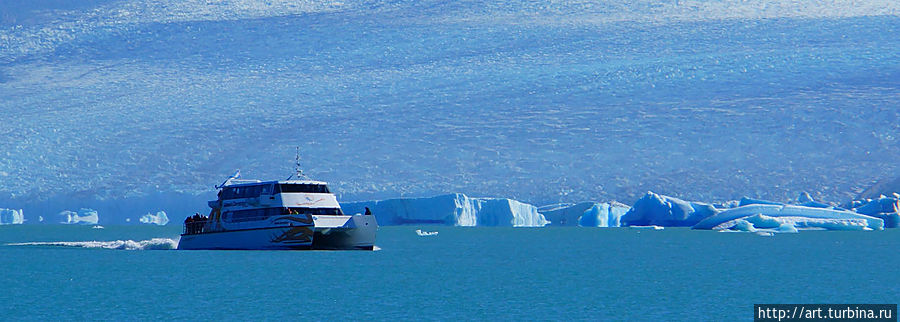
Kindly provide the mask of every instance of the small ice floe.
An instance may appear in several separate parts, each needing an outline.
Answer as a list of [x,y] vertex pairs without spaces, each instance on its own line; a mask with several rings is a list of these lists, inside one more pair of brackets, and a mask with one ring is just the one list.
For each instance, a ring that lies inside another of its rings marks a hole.
[[665,227],[655,225],[651,225],[649,226],[630,226],[628,227],[634,229],[649,230],[663,230],[664,228]]
[[91,227],[93,229],[105,229],[105,227],[100,225],[96,225]]
[[418,236],[433,236],[438,235],[439,232],[435,231],[424,231],[420,229],[418,229],[417,228],[416,233]]
[[756,234],[756,235],[769,237],[770,236],[774,236],[774,234],[773,232],[763,231],[758,231],[754,233]]

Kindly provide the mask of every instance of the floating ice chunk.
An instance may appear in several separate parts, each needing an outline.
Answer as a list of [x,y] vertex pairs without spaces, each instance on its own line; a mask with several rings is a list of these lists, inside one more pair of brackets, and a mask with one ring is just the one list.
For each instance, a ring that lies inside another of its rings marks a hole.
[[100,225],[96,225],[91,227],[93,229],[105,229],[105,227]]
[[694,229],[728,229],[736,225],[738,220],[746,220],[758,228],[776,228],[785,223],[789,223],[798,228],[822,228],[830,230],[844,230],[883,229],[885,222],[881,219],[848,211],[787,205],[749,205],[727,210],[705,219],[693,226]]
[[589,209],[585,210],[579,219],[578,226],[589,227],[620,227],[621,225],[620,221],[622,216],[627,213],[630,208],[626,205],[614,201],[607,203],[595,203]]
[[514,200],[502,198],[471,198],[458,193],[427,198],[407,198],[360,202],[342,203],[341,205],[345,213],[363,213],[366,207],[370,208],[381,225],[426,224],[436,224],[458,226],[501,226],[524,227],[542,227],[548,223],[543,215],[538,212],[535,206]]
[[733,230],[749,232],[756,232],[757,230],[755,226],[753,224],[746,220],[742,219],[739,219],[734,222],[734,226],[730,227]]
[[24,220],[24,213],[22,209],[14,210],[16,209],[10,209],[0,208],[0,225],[23,224]]
[[776,229],[777,232],[782,233],[798,233],[798,229],[791,223],[783,223],[777,228]]
[[96,225],[99,221],[99,217],[98,212],[92,209],[82,208],[77,212],[67,210],[63,211],[58,214],[61,218],[60,223],[65,224],[75,224]]
[[155,215],[149,213],[142,216],[139,220],[141,223],[148,224],[153,224],[162,226],[168,224],[169,220],[165,211],[158,211]]
[[775,236],[774,235],[774,233],[767,231],[758,231],[757,230],[756,235],[767,237]]
[[439,232],[435,231],[424,231],[420,229],[417,229],[416,232],[417,235],[423,237],[429,236],[433,236],[438,235]]
[[631,229],[650,230],[664,230],[664,227],[660,226],[650,225],[652,226],[629,226],[627,227]]
[[652,192],[648,192],[645,196],[638,200],[635,204],[626,214],[621,217],[621,224],[624,226],[645,226],[654,225],[670,227],[692,226],[703,219],[716,214],[719,211],[710,204],[684,201],[680,199],[656,194]]

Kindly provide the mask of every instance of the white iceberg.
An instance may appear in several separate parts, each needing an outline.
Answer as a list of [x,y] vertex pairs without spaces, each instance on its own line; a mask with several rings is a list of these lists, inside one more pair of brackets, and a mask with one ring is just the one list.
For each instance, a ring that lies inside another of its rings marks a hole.
[[622,226],[649,226],[682,227],[692,226],[706,218],[714,215],[719,211],[710,204],[695,202],[689,202],[676,198],[657,194],[649,192],[637,201],[629,211],[621,217],[620,221]]
[[373,201],[342,203],[341,206],[346,214],[364,213],[366,207],[370,208],[380,225],[429,224],[435,224],[457,226],[500,226],[523,227],[542,227],[548,223],[544,216],[540,214],[535,206],[514,200],[502,198],[470,198],[461,193],[425,198],[407,198]]
[[169,220],[165,211],[158,211],[155,215],[150,213],[144,215],[140,217],[139,221],[144,224],[153,224],[162,226],[168,224]]
[[65,224],[76,224],[93,225],[97,225],[99,221],[99,217],[98,212],[92,209],[86,208],[81,208],[78,212],[66,210],[61,212],[58,214],[61,218],[60,223]]
[[0,208],[0,225],[5,225],[24,224],[24,213],[22,209],[14,210],[16,209],[10,209]]
[[434,236],[439,234],[439,232],[435,231],[424,231],[420,229],[418,229],[415,231],[418,236],[425,237],[430,236]]
[[750,223],[753,228],[776,229],[785,224],[789,224],[797,229],[856,230],[864,230],[868,229],[877,230],[883,229],[885,223],[882,219],[842,210],[786,205],[752,204],[722,211],[695,224],[692,229],[706,229],[719,230],[732,229],[743,230],[744,222]]

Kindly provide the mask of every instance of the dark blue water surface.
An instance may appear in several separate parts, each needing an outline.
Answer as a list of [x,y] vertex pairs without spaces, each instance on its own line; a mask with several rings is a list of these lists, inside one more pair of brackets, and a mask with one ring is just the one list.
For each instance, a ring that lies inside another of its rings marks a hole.
[[220,251],[118,250],[64,246],[7,245],[13,243],[41,241],[144,240],[157,237],[177,239],[176,227],[109,227],[105,229],[57,226],[0,227],[0,311],[5,319],[311,319],[460,319],[751,320],[753,303],[897,303],[900,278],[895,272],[900,262],[895,252],[900,243],[898,230],[871,232],[805,232],[764,237],[751,234],[668,229],[661,231],[627,229],[547,228],[537,229],[428,227],[440,233],[433,237],[418,237],[414,227],[383,227],[378,234],[379,251]]

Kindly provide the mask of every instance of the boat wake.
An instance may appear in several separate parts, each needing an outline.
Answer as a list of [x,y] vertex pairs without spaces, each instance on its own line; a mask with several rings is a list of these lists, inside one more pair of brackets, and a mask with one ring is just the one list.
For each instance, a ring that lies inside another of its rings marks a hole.
[[88,248],[97,248],[121,250],[170,250],[177,249],[178,241],[167,238],[153,238],[153,239],[137,241],[131,240],[99,241],[58,242],[39,242],[11,243],[6,245],[13,246],[56,246],[65,247]]

